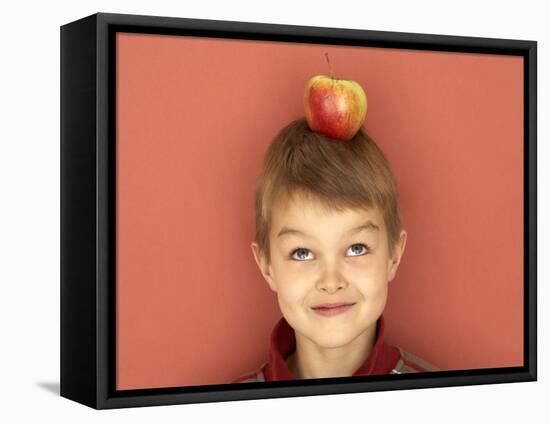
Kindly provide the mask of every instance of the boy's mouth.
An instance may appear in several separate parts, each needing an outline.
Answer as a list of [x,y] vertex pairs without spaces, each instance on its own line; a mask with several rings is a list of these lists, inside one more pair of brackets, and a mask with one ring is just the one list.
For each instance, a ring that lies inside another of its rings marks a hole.
[[316,305],[311,308],[314,309],[329,309],[346,306],[350,306],[356,303],[346,302],[337,302],[335,303],[325,303]]
[[338,303],[326,303],[317,305],[311,308],[316,314],[327,317],[334,316],[344,313],[352,307],[356,303],[348,303],[340,302]]

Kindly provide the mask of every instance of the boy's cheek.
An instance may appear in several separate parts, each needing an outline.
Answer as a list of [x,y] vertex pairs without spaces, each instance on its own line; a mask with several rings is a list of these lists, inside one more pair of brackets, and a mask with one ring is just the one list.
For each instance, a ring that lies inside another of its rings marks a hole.
[[292,314],[293,310],[295,310],[296,306],[296,303],[292,301],[289,301],[289,299],[282,295],[280,291],[279,290],[277,297],[279,308],[283,316],[287,317]]
[[365,296],[365,302],[371,306],[376,308],[383,309],[385,306],[387,299],[387,288],[381,287],[377,289],[366,293]]
[[388,283],[386,279],[382,276],[378,276],[380,277],[371,278],[364,280],[361,285],[361,289],[367,297],[376,297],[382,295],[387,295]]
[[289,306],[293,306],[297,304],[303,303],[305,298],[307,297],[307,289],[304,289],[304,285],[300,285],[298,281],[295,280],[291,283],[285,282],[278,285],[278,292],[279,301],[288,304]]

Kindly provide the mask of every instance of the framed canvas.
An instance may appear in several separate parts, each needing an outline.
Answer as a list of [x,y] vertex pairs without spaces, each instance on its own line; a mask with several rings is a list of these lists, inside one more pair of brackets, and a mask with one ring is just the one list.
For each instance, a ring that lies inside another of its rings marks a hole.
[[[98,409],[529,381],[536,381],[536,41],[532,41],[100,13],[61,26],[61,396]],[[352,81],[364,90],[366,111],[352,140],[343,141],[316,130],[306,118],[316,111],[305,86],[315,75],[325,75],[329,89]],[[309,197],[270,197],[262,190],[278,186],[302,188]],[[367,208],[353,207],[363,188],[373,200]],[[370,215],[357,233],[347,230]]]

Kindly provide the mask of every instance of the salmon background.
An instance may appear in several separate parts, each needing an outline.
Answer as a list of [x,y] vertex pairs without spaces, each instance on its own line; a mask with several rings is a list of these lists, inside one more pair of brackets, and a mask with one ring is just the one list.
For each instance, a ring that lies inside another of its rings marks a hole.
[[365,90],[369,102],[364,128],[388,156],[399,186],[403,227],[408,233],[407,246],[395,280],[391,282],[386,312],[388,339],[444,370],[523,366],[523,58],[506,56],[174,36],[118,33],[117,38],[117,303],[117,390],[226,383],[267,359],[270,331],[281,315],[274,295],[256,267],[249,245],[254,236],[254,189],[264,153],[276,133],[290,121],[304,115],[302,100],[304,86],[312,75],[328,73],[324,52],[329,53],[335,76],[357,81]]

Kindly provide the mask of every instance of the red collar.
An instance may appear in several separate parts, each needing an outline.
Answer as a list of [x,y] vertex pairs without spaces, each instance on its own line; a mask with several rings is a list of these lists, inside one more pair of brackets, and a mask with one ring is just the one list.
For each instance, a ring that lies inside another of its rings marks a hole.
[[[285,359],[289,354],[295,351],[296,347],[294,330],[288,323],[283,316],[275,326],[271,334],[270,351],[270,361],[263,370],[265,381],[282,380],[292,380],[296,379],[286,364]],[[397,349],[386,344],[384,340],[384,319],[381,315],[377,323],[377,334],[374,346],[370,354],[353,376],[387,374],[394,368],[399,358],[399,353]]]

